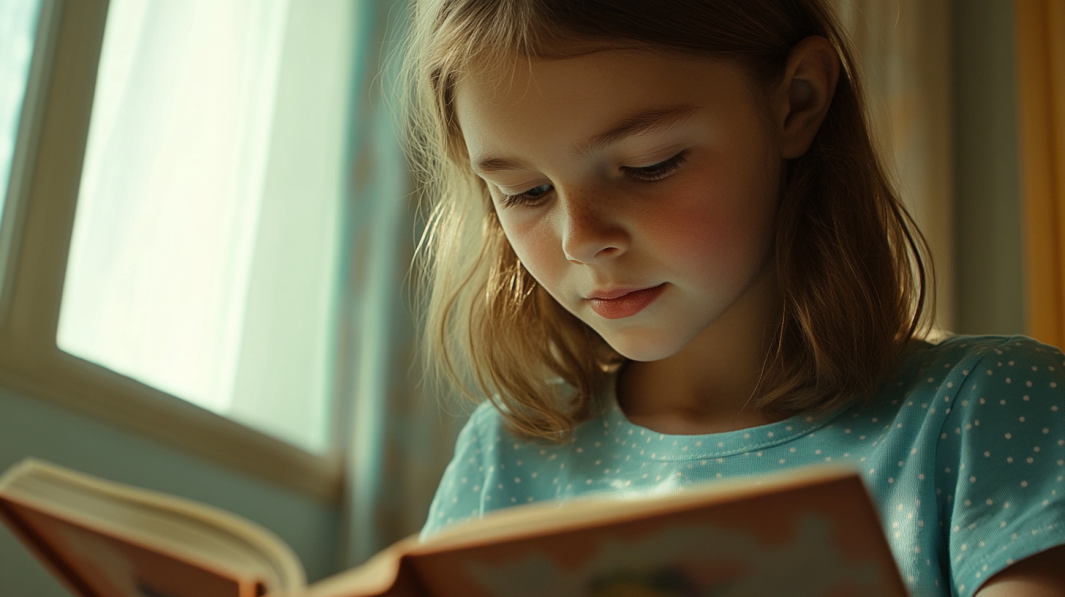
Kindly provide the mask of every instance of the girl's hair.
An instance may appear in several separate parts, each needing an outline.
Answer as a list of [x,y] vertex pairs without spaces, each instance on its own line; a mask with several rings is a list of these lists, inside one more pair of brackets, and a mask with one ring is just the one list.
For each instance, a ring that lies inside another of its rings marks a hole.
[[471,69],[487,69],[513,56],[556,60],[594,49],[624,47],[732,60],[745,67],[755,81],[780,82],[788,55],[798,42],[812,35],[827,38],[838,52],[843,68],[828,112],[808,152],[788,162],[782,184],[774,243],[776,274],[782,300],[771,343],[751,405],[764,412],[782,415],[815,409],[829,409],[872,393],[893,369],[906,343],[928,329],[930,264],[926,242],[899,201],[885,173],[871,139],[855,63],[843,32],[823,0],[418,0],[405,68],[412,127],[409,147],[427,201],[426,228],[419,251],[425,348],[430,375],[453,384],[470,397],[485,396],[499,407],[513,433],[558,440],[594,414],[593,397],[609,373],[623,360],[589,327],[557,304],[518,261],[498,223],[486,184],[473,173],[454,111],[455,82]]

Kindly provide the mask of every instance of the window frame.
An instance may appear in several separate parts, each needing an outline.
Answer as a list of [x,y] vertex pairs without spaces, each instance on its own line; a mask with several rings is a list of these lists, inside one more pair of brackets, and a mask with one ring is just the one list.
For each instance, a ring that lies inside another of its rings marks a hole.
[[[108,0],[43,0],[20,123],[0,240],[0,386],[23,392],[177,447],[186,452],[333,504],[340,499],[343,482],[343,460],[338,445],[342,433],[334,433],[331,450],[321,456],[311,453],[106,368],[61,351],[56,340],[61,300],[108,7]],[[340,400],[333,400],[333,413],[342,411]]]

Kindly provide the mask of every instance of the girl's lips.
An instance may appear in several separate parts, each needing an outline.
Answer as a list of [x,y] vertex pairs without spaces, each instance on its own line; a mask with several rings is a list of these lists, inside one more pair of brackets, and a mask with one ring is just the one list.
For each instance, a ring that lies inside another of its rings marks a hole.
[[587,299],[592,310],[600,316],[606,319],[619,319],[633,316],[640,312],[653,302],[661,293],[665,287],[664,283],[657,286],[636,290],[622,294],[613,298],[603,298],[616,293],[604,293],[600,296]]

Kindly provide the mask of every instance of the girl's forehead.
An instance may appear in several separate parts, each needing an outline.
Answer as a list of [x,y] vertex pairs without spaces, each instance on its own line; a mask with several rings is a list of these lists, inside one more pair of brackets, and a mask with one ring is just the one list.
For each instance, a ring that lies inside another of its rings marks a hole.
[[[619,90],[644,87],[648,93],[693,90],[700,88],[699,81],[689,78],[696,74],[700,80],[718,79],[721,84],[732,81],[741,69],[739,63],[711,57],[686,55],[633,48],[605,48],[560,58],[527,56],[509,54],[472,60],[456,79],[456,97],[475,96],[480,100],[494,100],[510,104],[549,95],[560,96],[579,96],[582,92],[599,87]],[[647,88],[646,83],[657,83],[659,87]]]
[[584,156],[628,138],[671,129],[697,116],[703,126],[748,114],[761,101],[755,98],[745,72],[736,62],[627,49],[611,50],[562,59],[510,58],[507,62],[488,65],[482,70],[471,69],[456,84],[454,107],[458,130],[475,171],[482,172],[512,169],[519,160],[500,160],[495,158],[527,154],[545,157],[559,151]]
[[473,119],[496,118],[506,120],[518,114],[542,112],[544,116],[565,116],[558,111],[585,108],[604,113],[654,105],[698,105],[723,101],[741,96],[748,102],[752,88],[745,71],[738,63],[719,59],[625,48],[607,49],[559,59],[511,55],[470,65],[455,82],[453,110],[462,128]]

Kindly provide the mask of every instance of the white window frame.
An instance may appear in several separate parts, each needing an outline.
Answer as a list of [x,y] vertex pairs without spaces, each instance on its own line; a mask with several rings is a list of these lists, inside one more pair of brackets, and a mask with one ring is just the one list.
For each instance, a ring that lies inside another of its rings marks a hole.
[[[330,452],[318,456],[103,367],[61,351],[56,342],[58,319],[99,61],[108,7],[108,0],[43,0],[14,156],[5,213],[0,230],[0,385],[83,413],[177,447],[185,451],[333,504],[340,499],[343,476],[342,455],[335,438]],[[342,411],[339,399],[331,408]]]

